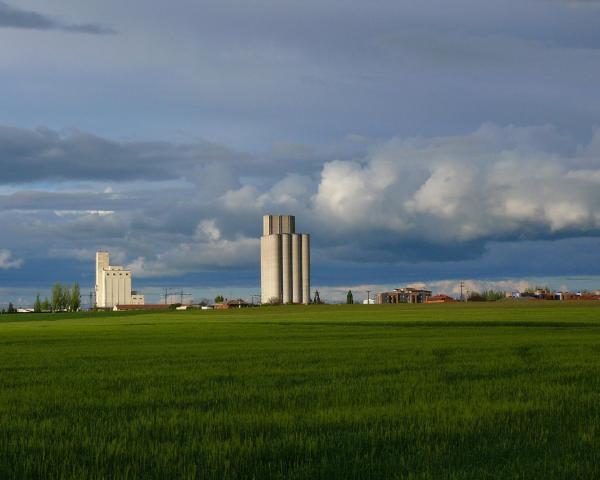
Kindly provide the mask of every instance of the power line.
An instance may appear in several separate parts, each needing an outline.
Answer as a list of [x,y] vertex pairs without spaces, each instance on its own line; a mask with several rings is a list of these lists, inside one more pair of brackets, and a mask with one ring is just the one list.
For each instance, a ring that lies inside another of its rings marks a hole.
[[182,290],[178,292],[175,292],[173,293],[180,296],[180,303],[183,304],[183,297],[186,296],[192,296],[192,294],[190,293],[184,293],[184,291]]
[[166,306],[168,298],[169,294],[169,288],[164,288],[164,294],[161,294],[161,297],[164,297],[164,303]]
[[172,290],[168,288],[164,288],[164,293],[160,295],[162,296],[160,297],[164,298],[164,303],[167,304],[170,296],[177,295],[180,297],[180,303],[183,304],[183,297],[186,296],[192,296],[192,294],[191,293],[187,293],[182,290],[178,291],[169,291]]

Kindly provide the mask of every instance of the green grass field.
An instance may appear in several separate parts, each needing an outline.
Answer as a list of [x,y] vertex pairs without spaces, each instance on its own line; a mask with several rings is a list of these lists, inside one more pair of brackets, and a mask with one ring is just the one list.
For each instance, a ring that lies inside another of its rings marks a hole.
[[0,317],[0,478],[328,478],[443,478],[466,479],[501,478],[600,478],[600,303],[500,302],[493,304],[446,305],[279,307],[230,311],[129,314],[17,315]]

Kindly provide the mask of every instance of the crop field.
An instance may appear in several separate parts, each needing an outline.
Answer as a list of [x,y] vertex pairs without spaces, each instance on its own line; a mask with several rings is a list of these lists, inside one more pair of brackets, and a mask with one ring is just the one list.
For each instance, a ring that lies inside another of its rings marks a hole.
[[431,479],[540,478],[585,479],[600,478],[600,303],[556,302],[499,302],[495,303],[444,305],[267,307],[243,310],[113,314],[52,314],[0,316],[0,478],[156,478],[243,479],[298,478],[384,478]]

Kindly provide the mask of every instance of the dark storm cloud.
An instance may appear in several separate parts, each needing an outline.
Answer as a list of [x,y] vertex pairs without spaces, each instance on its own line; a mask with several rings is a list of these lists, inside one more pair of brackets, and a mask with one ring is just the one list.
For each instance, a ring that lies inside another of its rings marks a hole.
[[17,8],[10,5],[4,2],[0,1],[0,28],[14,28],[44,30],[60,30],[68,32],[94,34],[113,34],[117,32],[109,27],[95,23],[73,24],[63,22],[53,17],[36,12]]
[[109,140],[98,136],[75,130],[60,132],[44,128],[33,130],[8,127],[0,127],[0,168],[3,173],[0,179],[0,184],[28,183],[43,180],[83,179],[124,181],[133,180],[166,180],[180,178],[193,172],[211,162],[232,162],[247,159],[246,155],[236,153],[216,144],[200,141],[190,144],[174,144],[167,142],[121,142]]
[[15,193],[4,195],[0,195],[0,210],[63,210],[68,211],[74,208],[79,210],[104,209],[114,208],[116,204],[125,205],[135,197],[124,198],[120,200],[115,200],[111,199],[112,194],[107,194],[92,192],[49,192],[30,190],[21,190]]

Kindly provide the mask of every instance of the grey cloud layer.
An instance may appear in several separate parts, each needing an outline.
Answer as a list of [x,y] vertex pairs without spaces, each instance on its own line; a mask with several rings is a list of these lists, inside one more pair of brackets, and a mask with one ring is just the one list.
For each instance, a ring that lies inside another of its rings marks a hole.
[[24,38],[23,32],[6,32],[7,40],[17,47],[0,52],[0,65],[10,66],[3,74],[5,96],[0,123],[27,125],[75,126],[115,137],[132,135],[147,138],[175,138],[182,131],[246,149],[282,140],[320,144],[350,133],[387,138],[396,135],[437,135],[475,130],[483,122],[555,125],[584,138],[600,112],[595,80],[600,76],[600,12],[592,8],[571,8],[562,1],[527,0],[499,2],[455,1],[450,9],[446,2],[381,1],[259,2],[176,0],[167,4],[150,0],[89,2],[57,1],[57,5],[96,18],[123,26],[123,35],[86,37],[75,45],[60,35],[51,36],[42,43]]
[[[503,127],[487,123],[471,134],[440,137],[410,137],[371,142],[366,155],[318,161],[327,154],[298,146],[280,146],[263,156],[235,154],[222,145],[124,144],[77,132],[64,137],[45,130],[34,132],[15,130],[18,141],[2,142],[3,152],[22,152],[12,156],[3,155],[5,172],[31,171],[46,161],[41,179],[54,171],[54,178],[82,179],[93,183],[81,190],[53,191],[25,190],[0,195],[0,221],[7,227],[5,239],[16,252],[22,238],[50,238],[55,252],[87,250],[90,244],[120,252],[140,276],[176,275],[206,269],[248,268],[254,265],[258,251],[259,219],[264,212],[291,213],[316,237],[315,259],[375,263],[405,261],[455,261],[479,258],[489,242],[597,236],[600,232],[600,129],[588,141],[583,145],[552,127]],[[35,146],[23,154],[23,145],[33,137]],[[328,152],[349,152],[343,148],[324,149]],[[101,159],[120,159],[127,164],[112,163]],[[251,175],[272,168],[268,176]]]
[[117,33],[112,28],[102,25],[94,23],[76,24],[66,23],[50,16],[33,11],[25,10],[14,7],[4,2],[0,1],[0,28],[5,27],[44,30],[59,30],[76,33],[99,34],[112,34]]

